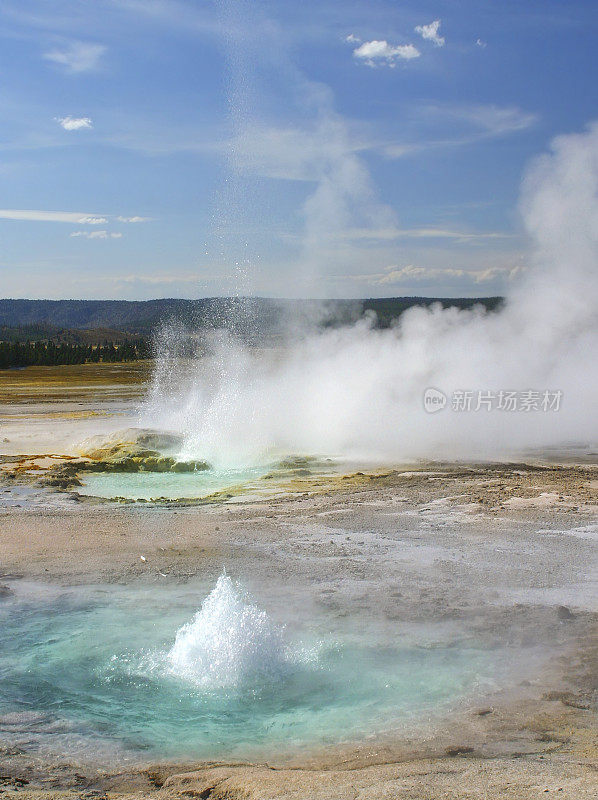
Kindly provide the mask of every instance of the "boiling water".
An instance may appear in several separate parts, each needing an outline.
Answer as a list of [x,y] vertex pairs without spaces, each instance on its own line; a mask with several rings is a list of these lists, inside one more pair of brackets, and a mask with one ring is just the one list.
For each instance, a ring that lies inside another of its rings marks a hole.
[[114,748],[121,758],[273,758],[314,747],[355,741],[407,725],[421,726],[459,698],[474,692],[493,676],[493,668],[482,650],[452,646],[421,647],[414,642],[380,639],[359,620],[342,624],[324,616],[289,631],[251,601],[229,577],[222,575],[196,612],[200,589],[187,587],[142,589],[117,587],[60,590],[16,584],[16,595],[0,604],[3,645],[0,655],[0,737],[32,747],[97,760]]
[[192,620],[178,630],[174,643],[167,655],[167,662],[170,673],[208,690],[245,686],[250,687],[281,678],[292,663],[292,656],[286,652],[282,629],[273,624],[266,613],[253,605],[245,603],[234,587],[230,578],[224,575],[219,578],[215,587]]

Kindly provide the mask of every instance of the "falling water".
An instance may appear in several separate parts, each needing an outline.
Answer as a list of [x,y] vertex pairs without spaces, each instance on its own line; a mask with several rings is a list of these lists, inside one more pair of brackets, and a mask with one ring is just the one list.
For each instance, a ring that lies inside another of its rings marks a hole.
[[272,622],[265,611],[243,600],[241,589],[224,573],[219,578],[214,589],[203,602],[200,609],[189,623],[182,626],[177,632],[174,644],[167,654],[168,673],[191,682],[204,689],[219,689],[254,685],[259,682],[280,679],[289,668],[288,654],[283,635],[283,630]]

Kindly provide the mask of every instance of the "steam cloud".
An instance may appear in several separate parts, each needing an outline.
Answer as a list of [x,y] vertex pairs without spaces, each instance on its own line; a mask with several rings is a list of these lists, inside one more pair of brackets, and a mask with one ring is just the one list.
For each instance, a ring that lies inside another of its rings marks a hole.
[[[143,423],[176,430],[184,436],[184,456],[206,458],[219,465],[257,463],[282,452],[316,453],[363,459],[400,461],[417,458],[493,458],[513,455],[526,448],[551,446],[567,442],[594,443],[598,437],[595,358],[598,351],[598,124],[593,124],[585,133],[556,138],[549,153],[534,161],[523,180],[521,209],[530,240],[530,266],[499,313],[415,308],[405,314],[396,328],[376,331],[367,319],[345,328],[292,335],[286,345],[275,353],[251,350],[227,335],[215,336],[210,355],[187,363],[176,356],[182,331],[173,331],[159,361],[152,390],[143,411]],[[563,398],[559,412],[455,412],[448,407],[434,416],[425,412],[421,396],[430,385],[448,394],[458,390],[562,390]]]

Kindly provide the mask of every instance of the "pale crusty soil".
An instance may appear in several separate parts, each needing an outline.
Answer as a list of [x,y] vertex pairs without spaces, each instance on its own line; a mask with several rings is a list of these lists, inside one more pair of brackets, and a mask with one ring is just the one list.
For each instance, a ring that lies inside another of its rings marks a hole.
[[[352,603],[397,625],[433,619],[452,620],[491,642],[512,638],[516,647],[546,643],[552,655],[542,666],[522,666],[521,681],[488,699],[488,705],[464,707],[424,739],[400,737],[338,751],[311,753],[280,764],[274,756],[267,765],[141,765],[135,769],[37,761],[32,755],[8,751],[0,755],[0,790],[26,798],[125,797],[245,799],[444,798],[535,798],[553,795],[574,800],[595,797],[598,786],[596,595],[596,470],[594,466],[482,465],[435,465],[330,477],[309,476],[279,481],[278,496],[196,506],[172,504],[158,508],[80,502],[66,494],[48,495],[47,503],[4,508],[0,516],[1,570],[5,580],[20,578],[70,583],[186,581],[196,576],[217,576],[224,562],[233,573],[252,576],[254,583],[312,585],[315,601],[335,615]],[[573,617],[561,620],[558,606],[567,606]],[[20,490],[9,481],[9,493]]]

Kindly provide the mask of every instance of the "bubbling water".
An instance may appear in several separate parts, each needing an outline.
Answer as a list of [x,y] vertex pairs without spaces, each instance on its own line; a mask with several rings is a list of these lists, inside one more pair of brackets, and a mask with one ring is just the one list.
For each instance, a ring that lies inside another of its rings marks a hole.
[[266,612],[251,604],[244,601],[241,591],[225,573],[219,577],[215,587],[203,602],[200,609],[191,620],[177,631],[174,643],[167,655],[167,673],[193,683],[205,690],[217,690],[250,686],[281,679],[290,667],[289,654],[283,634],[283,628],[274,624]]
[[[457,701],[494,688],[509,654],[481,650],[470,637],[434,631],[420,639],[394,628],[391,637],[361,605],[347,605],[348,615],[338,615],[313,605],[314,615],[301,621],[308,603],[288,617],[288,628],[281,628],[265,611],[255,606],[228,576],[222,575],[193,617],[197,595],[206,585],[169,585],[69,588],[16,586],[15,595],[0,604],[0,745],[28,743],[69,758],[102,759],[146,758],[264,760],[296,756],[323,745],[353,743],[408,727],[420,731]],[[285,599],[289,607],[289,587],[285,584]],[[293,597],[307,599],[303,589]],[[521,677],[520,652],[516,679]]]

